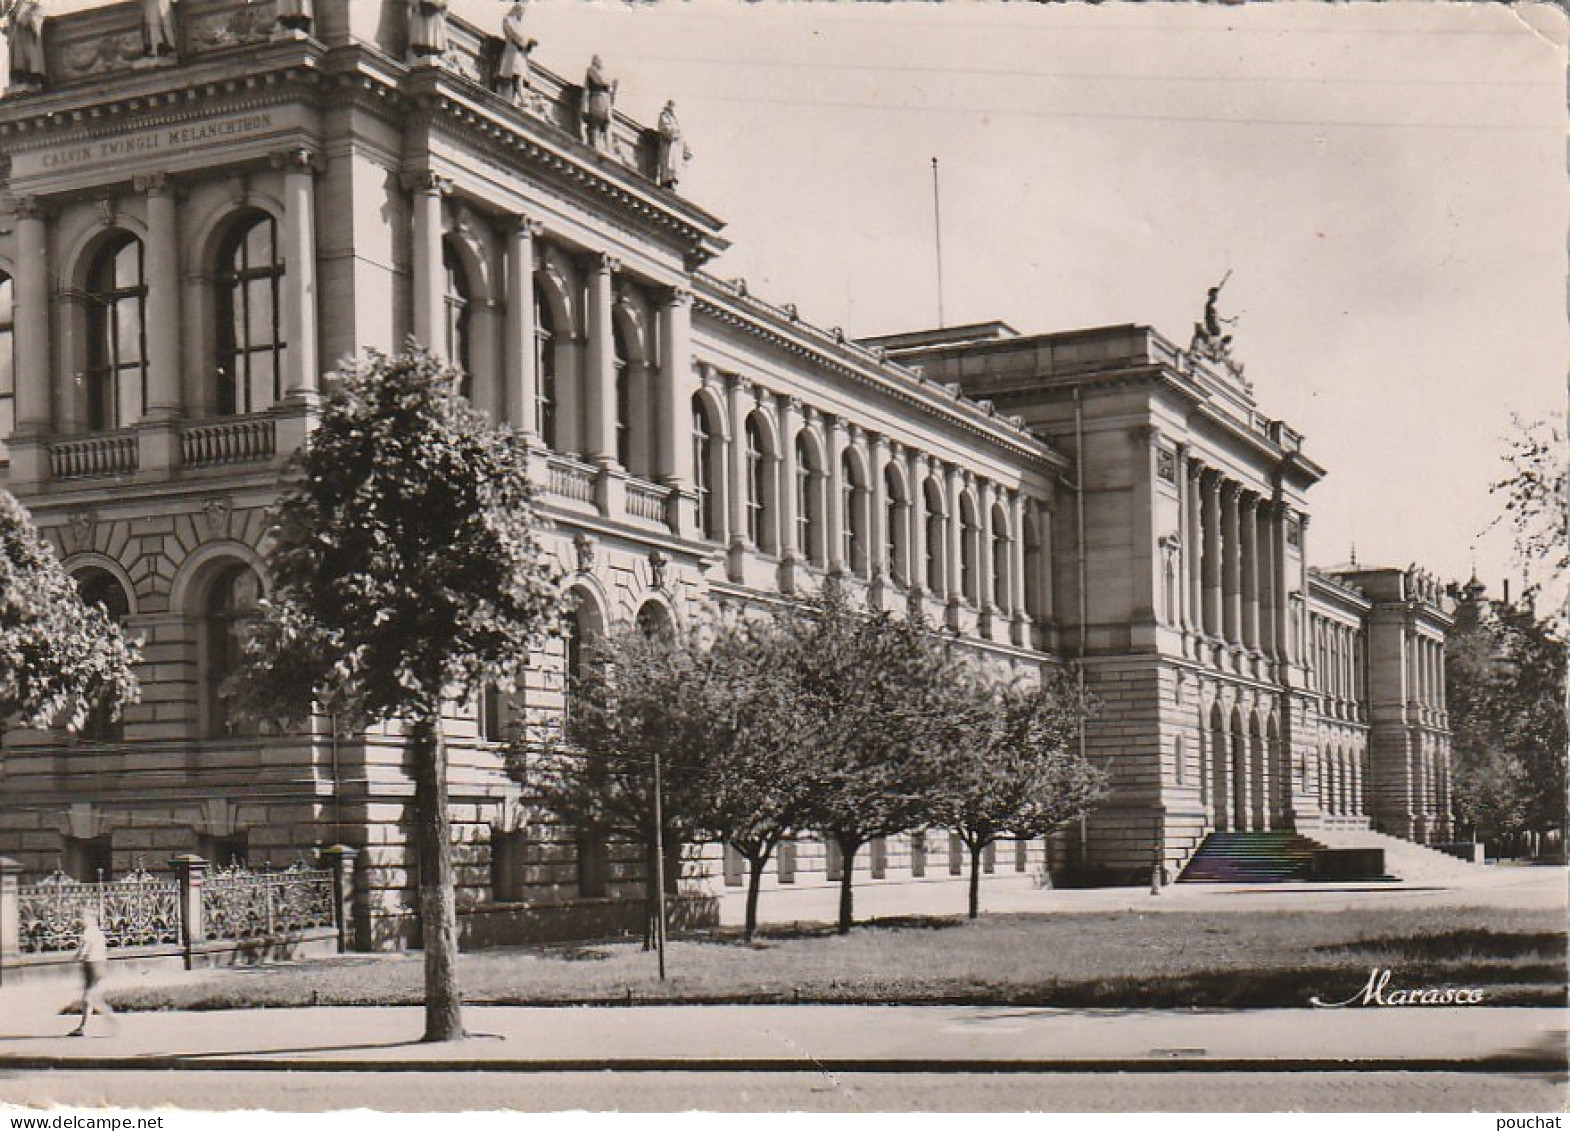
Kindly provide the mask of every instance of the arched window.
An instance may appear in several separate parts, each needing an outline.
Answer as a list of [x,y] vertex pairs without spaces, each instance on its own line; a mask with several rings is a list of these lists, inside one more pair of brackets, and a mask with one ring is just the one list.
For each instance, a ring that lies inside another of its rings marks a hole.
[[90,430],[126,427],[139,420],[146,408],[145,290],[142,242],[125,232],[99,249],[87,276],[88,369],[87,374],[87,419]]
[[14,295],[12,278],[0,272],[0,461],[7,458],[6,440],[14,430],[14,385],[15,377],[14,354]]
[[1050,563],[1044,563],[1041,534],[1036,518],[1028,508],[1024,518],[1024,575],[1022,588],[1026,614],[1033,618],[1042,618],[1047,611],[1044,607],[1042,588],[1043,571]]
[[723,532],[722,497],[717,488],[722,479],[723,471],[722,435],[711,419],[706,401],[701,394],[694,396],[692,404],[693,473],[697,502],[699,532],[702,537],[713,540],[720,538]]
[[758,413],[748,416],[745,427],[746,487],[745,505],[748,538],[754,546],[765,552],[775,552],[775,538],[772,526],[773,513],[771,452],[766,439],[765,430]]
[[613,355],[612,359],[615,372],[616,412],[615,423],[617,460],[621,467],[630,469],[632,453],[632,415],[631,378],[626,341],[619,319],[613,318],[612,335]]
[[669,609],[658,601],[646,601],[639,609],[634,620],[638,629],[644,636],[652,638],[670,636],[674,631],[674,627]]
[[[100,606],[113,622],[120,625],[130,614],[129,599],[119,579],[107,570],[95,567],[82,570],[73,577],[84,604]],[[83,738],[92,742],[115,743],[122,741],[124,736],[123,722],[106,704],[94,704],[80,732]]]
[[925,556],[924,571],[926,587],[934,593],[942,595],[944,591],[943,565],[946,540],[946,525],[941,491],[935,481],[929,479],[924,486],[925,526]]
[[474,390],[471,372],[471,288],[459,255],[452,242],[443,240],[443,263],[445,282],[444,301],[445,315],[443,348],[449,363],[461,370],[462,376],[460,391],[466,398],[472,399]]
[[536,391],[535,419],[538,432],[546,448],[557,448],[557,403],[554,317],[537,281],[533,288],[535,312],[535,357]]
[[277,253],[276,223],[271,216],[257,213],[236,225],[223,244],[218,267],[218,382],[216,406],[219,415],[256,412],[269,407],[280,398],[283,343],[280,327],[280,284],[285,268]]
[[909,582],[909,565],[907,557],[908,526],[907,511],[908,502],[905,497],[904,482],[892,463],[884,468],[885,494],[885,552],[891,577],[903,584]]
[[961,495],[960,512],[961,534],[961,566],[960,589],[967,602],[974,604],[979,602],[979,537],[980,533],[973,502],[969,494]]
[[224,568],[208,585],[203,611],[203,647],[201,657],[206,710],[206,734],[214,739],[255,733],[253,726],[234,717],[232,706],[223,692],[223,684],[239,668],[243,655],[243,645],[248,624],[254,615],[260,591],[260,580],[254,570],[242,563],[234,563]]
[[848,448],[842,455],[842,472],[844,519],[843,528],[843,560],[847,569],[858,576],[868,576],[870,558],[867,529],[869,520],[868,509],[869,490],[861,473],[861,465]]
[[992,510],[992,561],[991,600],[994,606],[1007,611],[1009,607],[1009,577],[1012,567],[1011,542],[1007,517],[1003,507],[995,505]]
[[564,619],[565,655],[565,698],[567,714],[571,714],[572,691],[577,682],[582,678],[593,655],[595,641],[603,634],[604,624],[597,600],[588,590],[574,587],[571,594],[573,600],[572,613]]
[[803,430],[796,437],[797,540],[799,549],[812,564],[822,567],[825,563],[821,546],[822,521],[821,504],[822,470],[817,463],[815,446]]

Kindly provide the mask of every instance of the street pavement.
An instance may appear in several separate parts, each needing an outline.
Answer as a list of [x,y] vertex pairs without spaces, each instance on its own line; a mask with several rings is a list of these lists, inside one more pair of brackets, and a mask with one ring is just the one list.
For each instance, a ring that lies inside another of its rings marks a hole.
[[460,1073],[399,1072],[291,1073],[266,1072],[66,1071],[11,1073],[0,1067],[0,1111],[7,1104],[153,1110],[172,1106],[189,1111],[264,1109],[276,1112],[320,1112],[361,1108],[383,1111],[455,1112],[494,1111],[567,1112],[1271,1112],[1560,1112],[1567,1106],[1564,1080],[1548,1074],[1452,1072],[1250,1072],[937,1074],[818,1071],[759,1073],[672,1072]]
[[113,1036],[74,1038],[62,1035],[75,1020],[46,1009],[8,1009],[0,1020],[0,1068],[62,1067],[331,1071],[360,1069],[510,1071],[722,1069],[781,1072],[811,1067],[858,1071],[909,1069],[925,1071],[1164,1070],[1243,1068],[1554,1070],[1564,1066],[1566,1039],[1564,1011],[1532,1008],[1434,1007],[1204,1011],[1076,1010],[1010,1007],[780,1005],[776,1006],[466,1007],[469,1040],[422,1045],[423,1012],[419,1007],[324,1007],[293,1009],[125,1014]]

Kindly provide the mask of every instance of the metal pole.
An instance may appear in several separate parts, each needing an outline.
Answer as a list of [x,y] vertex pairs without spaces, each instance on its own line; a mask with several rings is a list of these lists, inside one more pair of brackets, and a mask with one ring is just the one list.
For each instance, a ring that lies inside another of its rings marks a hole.
[[934,218],[937,276],[938,320],[940,330],[945,325],[943,298],[943,277],[941,235],[941,219],[939,195],[939,179],[938,160],[935,156],[931,158],[933,181]]
[[654,804],[654,828],[657,907],[656,934],[656,944],[658,959],[658,976],[662,982],[666,978],[665,955],[666,938],[665,855],[663,831],[661,756],[656,749],[653,760]]

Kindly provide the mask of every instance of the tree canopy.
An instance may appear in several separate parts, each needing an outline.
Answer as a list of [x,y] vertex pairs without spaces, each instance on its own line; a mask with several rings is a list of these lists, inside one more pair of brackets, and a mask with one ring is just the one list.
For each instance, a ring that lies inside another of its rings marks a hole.
[[97,707],[115,710],[137,699],[139,689],[133,669],[140,651],[101,606],[87,603],[20,503],[8,492],[0,491],[0,723],[33,727],[59,726],[77,731]]
[[395,356],[373,353],[337,374],[317,427],[292,465],[292,481],[278,505],[268,565],[274,584],[248,647],[249,662],[239,682],[242,706],[254,716],[297,722],[320,708],[353,725],[400,718],[406,726],[414,774],[422,942],[426,958],[426,1040],[453,1039],[463,1034],[456,983],[456,917],[441,712],[444,701],[468,701],[489,684],[510,691],[530,652],[559,623],[560,597],[554,570],[537,540],[525,445],[510,429],[493,425],[459,395],[460,373],[418,349]]

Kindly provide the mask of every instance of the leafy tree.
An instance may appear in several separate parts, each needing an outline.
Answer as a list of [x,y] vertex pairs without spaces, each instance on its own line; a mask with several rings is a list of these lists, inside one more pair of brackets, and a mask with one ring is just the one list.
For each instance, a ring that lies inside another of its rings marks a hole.
[[0,491],[0,723],[30,727],[60,726],[78,731],[97,707],[117,712],[123,705],[137,701],[139,690],[133,667],[139,658],[139,647],[125,639],[120,628],[100,605],[84,603],[78,588],[34,526],[27,512],[9,492]]
[[[732,680],[695,634],[625,626],[587,643],[590,659],[571,688],[565,733],[532,753],[523,748],[528,776],[546,807],[585,836],[625,838],[643,849],[646,904],[650,926],[645,935],[645,949],[652,945],[659,881],[656,829],[669,860],[679,859],[683,846],[695,842],[704,826],[706,756],[727,741],[734,713],[724,692]],[[656,823],[654,765],[660,761],[660,822]]]
[[1536,610],[1529,595],[1516,603],[1486,600],[1477,584],[1465,589],[1448,647],[1446,696],[1453,736],[1453,800],[1459,819],[1484,838],[1513,838],[1524,832],[1540,834],[1566,827],[1566,751],[1570,744],[1563,693],[1567,670],[1567,648]]
[[1065,821],[1083,813],[1105,793],[1106,775],[1081,755],[1076,743],[1081,721],[1091,710],[1070,670],[1050,667],[1035,682],[1020,680],[1000,685],[981,676],[967,675],[954,682],[949,748],[933,814],[934,821],[956,832],[970,852],[969,918],[978,918],[981,859],[984,849],[1005,837],[1031,839],[1045,835]]
[[521,439],[472,410],[457,391],[461,374],[418,349],[394,357],[373,353],[341,372],[307,445],[294,459],[295,480],[279,502],[268,565],[275,584],[248,647],[250,662],[238,682],[241,704],[253,717],[298,723],[320,708],[355,726],[398,718],[405,725],[413,770],[421,932],[425,956],[426,1042],[464,1036],[457,983],[456,905],[441,712],[444,700],[467,700],[487,684],[510,690],[532,647],[557,626],[561,607],[556,579],[536,540],[533,501]]
[[755,936],[762,877],[767,864],[784,840],[800,828],[814,781],[801,755],[799,719],[793,710],[795,682],[788,652],[772,623],[735,622],[716,630],[709,657],[723,676],[712,685],[722,693],[707,700],[715,714],[724,716],[727,724],[716,731],[717,742],[705,753],[703,821],[712,837],[730,845],[749,863],[743,936],[749,941]]
[[874,838],[900,833],[926,822],[942,768],[943,740],[939,733],[947,703],[943,688],[951,668],[940,646],[922,624],[883,612],[867,615],[852,608],[841,586],[831,581],[820,594],[778,611],[776,636],[785,670],[791,672],[786,720],[794,729],[801,763],[812,784],[802,804],[801,823],[834,841],[842,857],[837,931],[847,934],[853,922],[853,874],[856,851]]
[[1570,612],[1565,606],[1564,580],[1570,576],[1570,460],[1567,456],[1567,437],[1563,416],[1528,422],[1516,416],[1508,453],[1503,458],[1510,471],[1490,487],[1492,493],[1503,496],[1504,512],[1500,519],[1512,527],[1517,560],[1538,580],[1546,579],[1553,591],[1550,613],[1557,621],[1554,627],[1563,640],[1568,629],[1565,621]]

